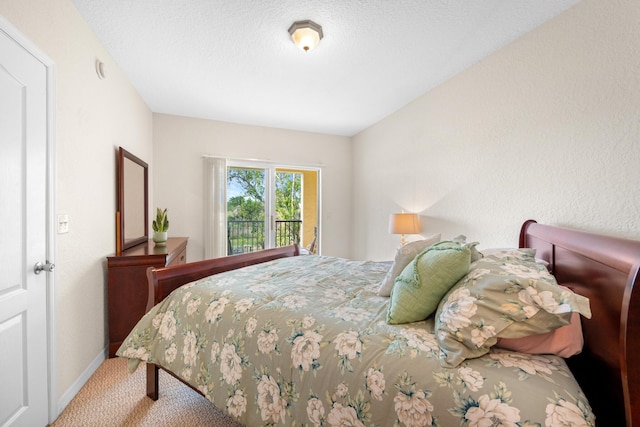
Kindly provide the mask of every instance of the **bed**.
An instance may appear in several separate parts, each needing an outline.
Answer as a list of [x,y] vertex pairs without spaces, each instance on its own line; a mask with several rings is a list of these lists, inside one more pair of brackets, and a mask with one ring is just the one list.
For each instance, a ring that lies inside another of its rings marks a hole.
[[[632,426],[640,420],[640,306],[639,290],[640,242],[535,223],[532,219],[521,227],[519,248],[535,248],[535,261],[553,274],[557,283],[588,299],[591,319],[582,318],[583,352],[567,359],[553,355],[531,355],[490,347],[484,355],[466,358],[452,366],[443,358],[443,318],[455,287],[441,301],[435,316],[413,323],[388,324],[389,299],[377,295],[378,286],[390,266],[384,263],[351,261],[318,256],[300,256],[295,246],[147,271],[149,286],[148,312],[123,343],[117,354],[128,358],[130,371],[145,362],[147,367],[147,396],[158,399],[158,369],[166,370],[245,425],[370,425],[385,426],[464,425],[563,426],[567,425]],[[506,255],[484,257],[484,267],[505,263]],[[459,281],[476,282],[466,276]]]

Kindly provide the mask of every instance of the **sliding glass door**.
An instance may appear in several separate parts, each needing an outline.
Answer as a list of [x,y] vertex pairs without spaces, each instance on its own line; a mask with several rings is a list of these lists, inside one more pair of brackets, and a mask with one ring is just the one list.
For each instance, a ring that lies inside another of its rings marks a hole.
[[267,218],[269,218],[269,198],[266,192],[269,186],[268,180],[269,176],[268,170],[238,166],[229,166],[227,170],[227,236],[228,254],[251,252],[269,247],[268,225]]
[[251,252],[267,248],[286,246],[295,243],[303,247],[309,247],[312,253],[317,253],[318,199],[318,170],[279,167],[252,162],[229,162],[227,170],[227,254]]

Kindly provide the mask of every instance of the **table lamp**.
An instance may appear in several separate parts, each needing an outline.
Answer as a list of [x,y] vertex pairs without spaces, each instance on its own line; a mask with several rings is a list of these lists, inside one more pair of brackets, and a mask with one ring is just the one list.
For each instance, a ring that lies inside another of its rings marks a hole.
[[401,213],[395,213],[390,215],[389,222],[389,234],[401,234],[401,245],[405,245],[406,241],[405,238],[405,234],[418,234],[420,230],[419,220],[417,214],[413,213]]

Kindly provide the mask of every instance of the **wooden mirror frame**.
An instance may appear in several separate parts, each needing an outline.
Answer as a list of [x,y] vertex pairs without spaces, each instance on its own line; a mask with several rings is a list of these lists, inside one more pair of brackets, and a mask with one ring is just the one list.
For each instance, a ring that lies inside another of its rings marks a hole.
[[[148,167],[147,163],[119,146],[118,155],[118,208],[116,216],[116,251],[118,254],[122,251],[148,241],[149,236],[148,229]],[[143,215],[137,215],[141,218],[134,218],[135,224],[127,224],[127,218],[131,221],[130,215],[127,215],[127,210],[126,200],[128,199],[127,194],[134,190],[139,194],[143,194]],[[143,175],[142,183],[135,183],[130,175],[128,178],[125,173],[126,165],[125,161],[141,167]],[[131,237],[132,230],[140,229]],[[130,188],[133,184],[137,188]],[[138,222],[143,220],[143,225]],[[141,184],[144,188],[139,188]]]

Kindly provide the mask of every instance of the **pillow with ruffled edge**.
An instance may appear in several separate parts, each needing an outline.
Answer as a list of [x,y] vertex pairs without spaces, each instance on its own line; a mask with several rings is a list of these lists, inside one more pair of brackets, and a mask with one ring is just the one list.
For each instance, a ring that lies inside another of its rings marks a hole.
[[452,241],[443,241],[428,247],[414,258],[396,279],[392,292],[386,318],[388,324],[398,324],[414,322],[423,320],[435,312],[441,299],[452,286],[468,272],[470,264],[470,249]]
[[442,366],[455,367],[466,359],[482,356],[496,343],[498,337],[518,338],[537,333],[549,332],[570,323],[571,313],[578,312],[589,319],[591,315],[588,299],[561,287],[543,265],[535,263],[535,249],[515,249],[486,256],[472,265],[471,271],[454,286],[442,300],[436,312],[435,321],[436,338],[442,350],[440,360]]
[[381,284],[378,291],[378,295],[388,297],[390,296],[395,280],[407,265],[421,252],[428,247],[440,241],[441,239],[441,234],[437,234],[426,239],[410,242],[398,248],[392,266],[388,271]]

